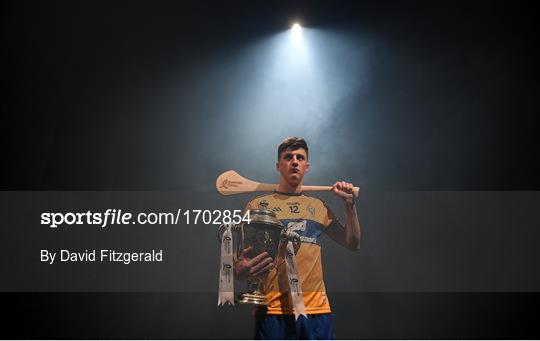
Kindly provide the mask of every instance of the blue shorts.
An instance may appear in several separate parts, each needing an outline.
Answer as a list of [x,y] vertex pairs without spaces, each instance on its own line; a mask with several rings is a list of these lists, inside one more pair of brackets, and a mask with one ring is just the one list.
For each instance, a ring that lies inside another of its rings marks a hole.
[[306,317],[300,316],[296,321],[294,315],[279,315],[257,314],[255,317],[255,339],[272,339],[276,340],[285,339],[326,339],[335,340],[333,326],[332,314],[313,314]]

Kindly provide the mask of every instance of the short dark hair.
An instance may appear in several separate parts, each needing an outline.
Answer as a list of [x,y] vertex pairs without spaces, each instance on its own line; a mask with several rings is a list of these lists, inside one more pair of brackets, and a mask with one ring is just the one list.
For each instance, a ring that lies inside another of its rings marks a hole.
[[278,160],[280,159],[281,153],[288,149],[294,150],[302,148],[306,150],[306,156],[308,156],[308,151],[309,153],[308,147],[306,142],[303,138],[294,136],[290,137],[288,137],[282,141],[278,147]]

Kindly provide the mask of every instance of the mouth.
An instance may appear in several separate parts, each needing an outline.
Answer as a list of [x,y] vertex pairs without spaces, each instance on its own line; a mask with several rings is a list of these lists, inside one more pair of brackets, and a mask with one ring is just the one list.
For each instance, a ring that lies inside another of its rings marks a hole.
[[295,168],[292,169],[288,172],[293,173],[299,173],[299,169]]

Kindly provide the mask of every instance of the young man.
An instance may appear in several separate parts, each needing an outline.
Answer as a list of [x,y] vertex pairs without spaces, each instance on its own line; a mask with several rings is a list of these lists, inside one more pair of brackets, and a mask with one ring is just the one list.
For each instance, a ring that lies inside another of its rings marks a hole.
[[273,193],[254,198],[247,205],[246,209],[266,208],[276,213],[277,218],[287,227],[300,235],[301,245],[296,256],[297,267],[300,280],[305,311],[308,317],[300,316],[296,321],[290,297],[286,266],[283,262],[276,267],[266,252],[251,258],[248,248],[241,252],[235,264],[235,273],[238,278],[262,278],[261,291],[267,296],[268,308],[259,308],[256,313],[256,322],[255,339],[335,339],[330,307],[324,286],[319,238],[323,232],[342,245],[351,250],[360,250],[360,226],[354,200],[352,183],[340,181],[333,184],[333,191],[343,202],[346,214],[346,222],[344,227],[325,203],[320,199],[304,195],[301,191],[304,176],[309,169],[308,154],[308,146],[302,138],[291,137],[284,140],[278,147],[278,160],[275,166],[280,174],[279,189]]

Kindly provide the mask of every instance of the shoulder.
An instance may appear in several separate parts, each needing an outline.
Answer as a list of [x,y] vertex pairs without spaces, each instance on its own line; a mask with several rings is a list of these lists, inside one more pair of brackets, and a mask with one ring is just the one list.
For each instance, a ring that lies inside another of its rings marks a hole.
[[315,220],[320,222],[324,226],[325,230],[334,226],[343,226],[343,225],[333,211],[329,205],[322,199],[318,197],[314,196],[305,196],[310,199],[310,206],[308,206],[308,211],[313,216]]
[[303,195],[302,197],[304,201],[308,204],[313,205],[311,206],[315,205],[325,209],[330,210],[330,206],[322,199],[320,197],[309,195]]
[[[273,198],[273,193],[267,193],[260,195],[253,198],[248,201],[246,206],[250,209],[253,209],[258,208],[265,205],[265,202],[267,207],[269,200],[270,202]],[[263,203],[262,205],[260,204]]]
[[304,201],[308,211],[314,218],[314,219],[322,221],[326,226],[330,220],[335,220],[335,215],[330,206],[322,199],[316,196],[309,196],[303,195]]

